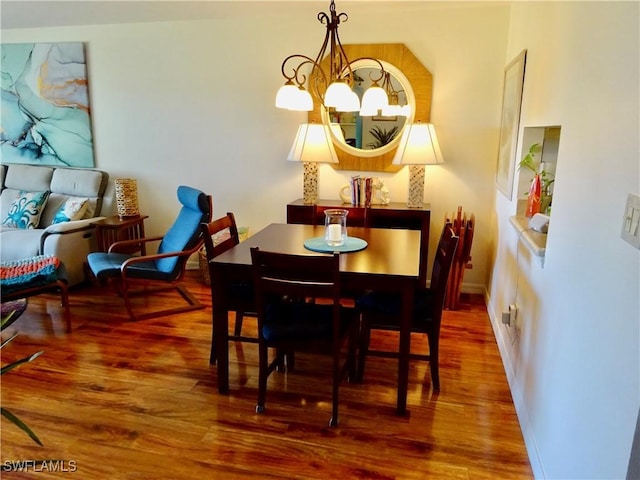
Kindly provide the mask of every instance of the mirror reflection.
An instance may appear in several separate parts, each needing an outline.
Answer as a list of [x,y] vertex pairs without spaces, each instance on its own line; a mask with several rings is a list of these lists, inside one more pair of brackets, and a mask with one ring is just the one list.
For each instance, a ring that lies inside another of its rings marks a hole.
[[361,115],[357,112],[329,112],[329,120],[333,132],[339,144],[346,145],[359,150],[376,150],[384,147],[400,136],[403,127],[407,120],[407,116],[410,112],[409,98],[407,90],[408,85],[404,85],[397,76],[387,71],[381,80],[379,68],[365,67],[354,69],[354,84],[353,91],[362,99],[364,92],[375,82],[385,90],[389,99],[389,108],[380,110],[374,115]]
[[[350,132],[347,123],[357,123],[357,117],[346,117],[333,124],[332,135],[339,163],[331,163],[332,167],[337,170],[350,170],[374,172],[397,172],[403,167],[392,163],[402,132],[406,125],[417,121],[428,123],[430,118],[432,87],[432,75],[404,44],[359,44],[343,45],[347,57],[352,60],[351,67],[359,72],[363,68],[379,69],[379,61],[395,81],[394,87],[399,93],[399,104],[406,98],[410,109],[408,117],[399,119],[402,123],[392,141],[381,148],[367,149],[367,144],[375,142],[374,138],[367,140],[364,136],[376,125],[362,126],[362,149],[347,144],[347,138],[356,138],[355,130]],[[308,123],[322,123],[331,125],[333,112],[329,112],[318,102],[314,102],[314,109],[308,113]],[[375,122],[383,132],[390,129],[391,122],[379,120]],[[321,62],[328,67],[329,58],[325,57]],[[359,77],[366,81],[368,76],[364,71]]]

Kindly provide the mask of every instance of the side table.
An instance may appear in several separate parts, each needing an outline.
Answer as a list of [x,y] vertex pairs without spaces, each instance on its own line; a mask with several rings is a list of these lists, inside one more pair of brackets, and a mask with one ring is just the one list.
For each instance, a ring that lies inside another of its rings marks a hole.
[[[96,234],[98,251],[107,252],[112,244],[119,241],[144,238],[144,221],[148,216],[125,217],[121,218],[118,216],[110,216],[93,224],[96,228]],[[146,255],[146,248],[144,243],[133,248],[129,251],[122,253],[133,253],[139,250],[142,255]]]

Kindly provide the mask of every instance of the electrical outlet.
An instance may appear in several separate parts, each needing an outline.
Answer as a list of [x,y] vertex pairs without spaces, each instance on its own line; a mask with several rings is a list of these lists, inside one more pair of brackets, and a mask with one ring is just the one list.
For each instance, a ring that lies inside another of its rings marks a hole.
[[510,312],[507,311],[502,313],[502,323],[508,326],[510,325]]
[[515,304],[510,304],[509,307],[509,325],[515,325],[516,323],[517,316],[518,312],[518,306]]
[[621,238],[629,243],[636,248],[640,249],[640,197],[632,194],[628,194],[623,221],[623,226],[621,234]]

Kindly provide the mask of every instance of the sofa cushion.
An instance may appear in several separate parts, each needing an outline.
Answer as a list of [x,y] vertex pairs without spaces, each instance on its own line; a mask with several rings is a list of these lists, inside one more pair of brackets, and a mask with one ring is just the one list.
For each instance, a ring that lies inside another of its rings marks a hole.
[[1,225],[0,230],[2,233],[2,248],[0,248],[0,261],[7,261],[20,259],[34,256],[39,254],[41,239],[44,229],[32,229],[26,230],[11,228]]
[[11,164],[6,173],[5,183],[5,187],[11,189],[33,192],[38,192],[50,190],[51,181],[54,170],[53,167],[31,165]]
[[57,168],[53,174],[49,190],[53,193],[62,194],[71,197],[85,197],[89,198],[88,208],[83,218],[92,218],[100,213],[102,205],[102,197],[106,188],[108,177],[101,171],[87,169]]
[[33,229],[37,227],[39,223],[41,214],[46,203],[49,193],[48,191],[38,192],[29,192],[21,191],[11,204],[7,216],[3,219],[2,224],[11,227],[21,229]]
[[88,198],[78,197],[69,197],[58,210],[51,224],[54,224],[82,219],[87,209],[89,201]]

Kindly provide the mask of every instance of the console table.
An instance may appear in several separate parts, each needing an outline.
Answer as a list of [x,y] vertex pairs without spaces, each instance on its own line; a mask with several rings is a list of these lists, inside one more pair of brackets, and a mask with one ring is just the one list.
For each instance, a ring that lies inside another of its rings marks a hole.
[[430,217],[430,205],[426,204],[420,208],[407,207],[406,203],[398,202],[391,202],[386,205],[357,206],[343,203],[339,200],[319,200],[317,205],[305,204],[301,198],[287,204],[287,223],[294,224],[324,225],[325,217],[324,210],[338,208],[348,210],[347,226],[360,226],[372,228],[394,228],[416,230],[420,230],[421,234],[419,280],[421,285],[426,285],[427,276]]

